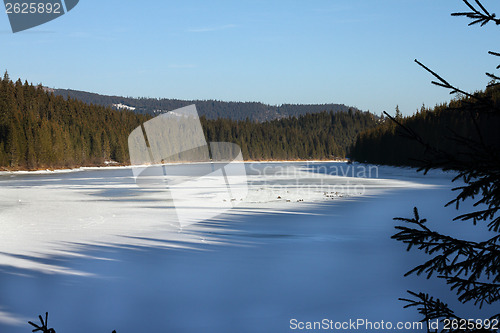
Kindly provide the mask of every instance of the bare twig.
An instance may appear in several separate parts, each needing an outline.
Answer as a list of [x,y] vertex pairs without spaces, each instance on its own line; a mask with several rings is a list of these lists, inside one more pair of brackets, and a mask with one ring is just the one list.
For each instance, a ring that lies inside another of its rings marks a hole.
[[475,4],[479,7],[477,8],[470,4],[467,0],[462,0],[467,6],[471,10],[468,12],[457,12],[450,14],[453,16],[464,16],[471,19],[473,21],[468,24],[469,26],[477,24],[480,24],[480,26],[483,26],[489,22],[493,22],[497,25],[500,25],[500,19],[496,18],[496,13],[491,13],[483,6],[479,0],[475,0]]

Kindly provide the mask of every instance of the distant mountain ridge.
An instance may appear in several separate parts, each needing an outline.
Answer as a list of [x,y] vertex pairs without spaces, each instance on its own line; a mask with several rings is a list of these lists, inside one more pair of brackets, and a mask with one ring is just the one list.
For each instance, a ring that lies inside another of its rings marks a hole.
[[[106,165],[110,163],[130,164],[128,139],[131,132],[155,116],[153,115],[136,113],[135,106],[130,106],[132,99],[110,100],[120,111],[102,105],[88,104],[75,98],[66,99],[52,90],[41,85],[35,86],[19,79],[14,83],[6,72],[0,82],[0,170],[33,170],[51,168],[72,168],[82,166]],[[207,142],[230,142],[238,145],[245,160],[330,160],[344,157],[359,133],[376,126],[378,122],[376,115],[351,109],[347,112],[335,112],[331,110],[262,122],[224,118],[213,119],[201,118],[201,124]],[[264,104],[256,103],[228,103],[212,101],[194,101],[198,104],[228,109],[245,106],[252,110]],[[303,110],[301,106],[290,106],[289,111],[296,107],[297,114]],[[325,105],[319,105],[316,109],[325,109]],[[193,101],[180,101],[185,104]],[[307,108],[311,113],[313,108]]]
[[214,100],[186,100],[172,99],[138,98],[104,95],[82,91],[67,89],[54,89],[45,87],[45,90],[64,97],[66,99],[69,97],[80,100],[84,103],[112,107],[116,109],[127,109],[140,114],[154,115],[163,112],[169,111],[195,103],[200,116],[204,116],[208,119],[215,119],[222,118],[234,120],[244,120],[248,118],[253,121],[261,122],[285,118],[292,116],[296,117],[307,114],[318,113],[323,111],[342,112],[348,112],[350,109],[354,111],[360,111],[359,109],[341,104],[283,104],[279,106],[268,105],[260,102],[229,102]]

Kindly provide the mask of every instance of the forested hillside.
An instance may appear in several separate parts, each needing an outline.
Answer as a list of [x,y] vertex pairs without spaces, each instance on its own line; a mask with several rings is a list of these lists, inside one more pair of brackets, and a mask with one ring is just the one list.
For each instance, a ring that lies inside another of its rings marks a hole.
[[[381,164],[416,166],[422,166],[425,162],[434,158],[432,152],[428,147],[449,153],[450,157],[458,156],[462,159],[470,154],[476,148],[462,140],[458,140],[454,134],[471,139],[478,144],[482,143],[491,148],[492,152],[497,151],[500,144],[500,117],[497,112],[478,112],[490,106],[483,104],[487,101],[496,108],[500,107],[500,87],[496,86],[475,94],[476,98],[468,97],[454,100],[449,103],[437,106],[433,109],[423,108],[413,116],[407,117],[396,116],[396,120],[407,128],[420,136],[422,143],[406,138],[404,128],[397,126],[394,122],[387,118],[377,127],[361,133],[350,152],[350,157],[356,161]],[[427,143],[431,146],[426,147],[423,143]]]
[[281,160],[312,159],[324,159],[343,158],[359,133],[366,129],[376,127],[376,117],[370,113],[351,110],[347,112],[324,112],[259,123],[248,121],[235,121],[224,119],[201,121],[209,141],[235,142],[241,147],[244,159],[260,160],[264,159]]
[[[153,117],[126,110],[119,111],[108,107],[92,105],[70,98],[66,99],[47,91],[41,86],[34,86],[20,81],[12,82],[6,73],[0,83],[0,169],[34,169],[102,165],[106,161],[115,161],[122,164],[129,164],[128,137],[131,131]],[[242,149],[245,159],[260,160],[295,159],[328,159],[345,156],[346,151],[360,132],[376,125],[376,117],[369,113],[351,110],[347,112],[327,111],[260,123],[249,120],[238,121],[229,119],[210,120],[203,116],[201,120],[208,141],[220,141],[237,143]]]
[[130,132],[148,118],[131,112],[113,110],[102,106],[91,106],[76,100],[63,98],[46,92],[41,86],[32,86],[19,80],[13,84],[6,73],[0,83],[0,166],[16,169],[33,169],[49,167],[70,167],[82,165],[94,165],[101,164],[106,160],[112,160],[122,163],[127,163],[128,157],[127,137]]
[[235,120],[249,120],[261,122],[313,113],[325,111],[342,112],[346,112],[350,109],[357,110],[356,108],[346,106],[342,104],[314,104],[308,105],[286,104],[278,106],[267,105],[259,102],[228,102],[213,100],[189,100],[167,99],[145,98],[135,98],[115,96],[109,96],[81,91],[66,89],[51,89],[47,88],[47,90],[52,92],[56,95],[60,95],[66,98],[71,97],[90,104],[115,107],[132,108],[134,112],[145,114],[154,115],[186,106],[192,104],[196,104],[200,116],[204,116],[208,119],[214,119],[223,118]]

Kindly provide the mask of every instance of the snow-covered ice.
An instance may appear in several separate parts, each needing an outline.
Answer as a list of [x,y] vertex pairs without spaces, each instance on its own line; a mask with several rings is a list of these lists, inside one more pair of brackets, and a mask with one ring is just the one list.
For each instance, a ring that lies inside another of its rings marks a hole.
[[[130,167],[86,168],[67,172],[3,173],[0,177],[0,331],[23,332],[28,329],[22,324],[47,310],[51,315],[51,323],[58,332],[116,331],[167,331],[242,332],[289,332],[289,319],[318,320],[329,317],[340,320],[360,317],[400,320],[419,318],[413,312],[403,309],[397,300],[406,290],[420,285],[419,279],[401,277],[416,260],[404,251],[404,247],[389,239],[393,231],[393,216],[410,216],[413,205],[419,205],[426,216],[450,220],[456,212],[441,207],[452,195],[449,190],[452,174],[434,171],[425,177],[410,169],[317,162],[313,163],[254,163],[246,165],[248,192],[233,193],[230,199],[224,189],[190,190],[204,188],[195,182],[180,182],[181,175],[168,175],[170,184],[180,183],[194,194],[174,201],[170,192],[161,186],[137,187]],[[179,229],[176,209],[191,212],[195,217],[206,216],[213,206],[227,204],[234,208],[221,215]],[[423,284],[441,292],[447,288],[433,283]],[[181,164],[170,166],[170,170],[190,168]],[[81,316],[88,317],[88,322],[82,322]]]

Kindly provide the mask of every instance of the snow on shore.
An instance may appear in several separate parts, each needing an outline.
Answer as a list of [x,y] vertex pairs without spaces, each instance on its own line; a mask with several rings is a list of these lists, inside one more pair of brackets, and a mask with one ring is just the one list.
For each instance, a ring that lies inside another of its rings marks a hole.
[[[195,182],[186,190],[201,189],[175,203],[165,184],[160,182],[138,186],[129,168],[105,168],[72,172],[20,173],[0,176],[0,331],[22,333],[28,328],[26,322],[45,310],[50,312],[52,325],[60,332],[119,331],[150,332],[173,331],[196,332],[288,332],[290,318],[302,320],[364,318],[371,320],[419,320],[417,313],[406,310],[398,300],[410,286],[402,275],[419,261],[404,251],[404,246],[390,239],[394,227],[393,216],[407,216],[416,204],[431,221],[451,220],[456,212],[441,209],[449,193],[451,175],[436,171],[424,177],[412,169],[381,167],[371,169],[339,163],[301,163],[254,163],[246,165],[248,196],[239,198],[233,192],[229,203],[237,206],[214,218],[179,229],[176,212],[181,208],[195,216],[203,216],[215,204],[226,204],[227,189],[220,185],[203,192],[203,184]],[[200,165],[176,165],[164,180],[180,186],[186,186],[186,168],[203,169]],[[452,230],[466,236],[473,233],[454,223]],[[429,289],[440,297],[444,286],[436,282]],[[229,183],[243,185],[238,174]]]
[[[226,204],[226,188],[212,187],[196,196],[185,197],[174,204],[170,192],[162,188],[139,188],[134,181],[130,167],[107,167],[69,170],[4,173],[0,176],[0,265],[64,274],[88,275],[92,273],[67,269],[54,263],[50,264],[40,259],[57,255],[80,256],[81,248],[90,245],[108,245],[122,247],[138,245],[189,248],[191,244],[219,242],[215,237],[199,236],[197,223],[180,230],[176,214],[181,210],[189,212],[195,220],[207,214],[214,206]],[[235,195],[230,199],[236,207],[215,219],[220,221],[226,219],[232,214],[255,214],[284,212],[301,214],[305,212],[313,213],[310,208],[316,204],[338,199],[353,198],[365,195],[376,195],[381,192],[396,188],[424,188],[430,185],[413,181],[381,178],[350,177],[329,173],[318,173],[313,164],[287,163],[283,164],[254,163],[247,166],[248,195],[244,196]],[[192,187],[203,187],[201,183],[191,182]],[[182,176],[170,176],[173,183]]]

